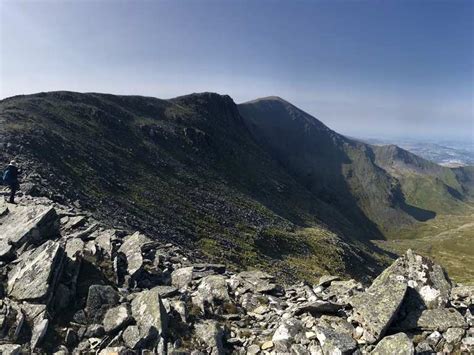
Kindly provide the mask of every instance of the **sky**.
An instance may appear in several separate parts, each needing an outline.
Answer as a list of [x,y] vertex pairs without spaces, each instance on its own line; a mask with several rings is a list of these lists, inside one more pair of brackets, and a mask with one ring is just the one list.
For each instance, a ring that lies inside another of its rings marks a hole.
[[44,1],[0,0],[0,98],[45,91],[63,90],[141,95],[168,98],[195,92],[211,91],[229,95],[238,103],[266,96],[280,96],[316,117],[340,133],[361,137],[408,137],[474,140],[474,1],[448,0],[323,1],[233,0],[182,0],[160,1],[80,0]]

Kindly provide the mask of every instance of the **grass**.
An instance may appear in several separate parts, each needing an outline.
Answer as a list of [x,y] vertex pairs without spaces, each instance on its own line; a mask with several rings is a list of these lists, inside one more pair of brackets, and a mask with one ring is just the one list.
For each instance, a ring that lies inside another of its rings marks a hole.
[[392,251],[399,254],[403,253],[410,248],[422,254],[432,258],[443,266],[452,280],[459,283],[474,284],[474,203],[465,203],[463,210],[457,210],[451,214],[439,214],[433,219],[418,225],[409,229],[401,230],[395,235],[391,235],[389,240],[385,241],[374,241],[377,245],[384,249]]

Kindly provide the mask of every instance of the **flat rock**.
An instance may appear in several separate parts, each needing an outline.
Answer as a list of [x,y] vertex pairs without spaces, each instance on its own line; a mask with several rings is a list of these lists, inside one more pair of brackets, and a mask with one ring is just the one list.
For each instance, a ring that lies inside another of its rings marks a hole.
[[323,301],[319,300],[317,301],[304,303],[300,305],[298,305],[294,312],[295,315],[300,315],[304,313],[309,313],[313,315],[328,314],[336,314],[343,309],[344,309],[344,305],[339,304],[328,301]]
[[51,299],[54,288],[61,273],[64,257],[64,250],[58,242],[47,241],[25,257],[19,259],[19,261],[9,273],[8,286],[7,292],[9,296],[17,300],[41,302],[46,303]]
[[366,292],[354,296],[348,301],[354,308],[353,319],[360,324],[364,331],[364,338],[368,343],[373,343],[379,340],[383,335],[395,318],[404,298],[407,288],[407,284],[393,279],[389,279],[382,283],[373,283]]
[[10,213],[3,215],[0,219],[0,260],[11,257],[14,250],[27,243],[32,243],[37,244],[42,240],[56,236],[58,232],[59,219],[55,210],[53,207],[37,206],[15,206]]
[[414,346],[412,342],[405,333],[398,333],[393,335],[384,337],[377,345],[370,355],[413,355],[415,352]]

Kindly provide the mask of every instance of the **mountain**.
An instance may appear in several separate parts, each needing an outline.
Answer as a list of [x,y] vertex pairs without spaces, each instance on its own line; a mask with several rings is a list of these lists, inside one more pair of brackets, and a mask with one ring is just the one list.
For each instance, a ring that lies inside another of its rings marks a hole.
[[315,118],[282,99],[277,97],[270,97],[239,104],[239,111],[256,140],[264,149],[268,151],[302,184],[323,200],[332,205],[354,224],[365,227],[367,238],[374,239],[414,224],[434,218],[437,213],[453,208],[462,208],[464,201],[470,198],[472,189],[472,176],[467,169],[450,169],[430,162],[396,146],[373,146],[341,135],[333,131]]
[[[230,97],[211,93],[192,94],[167,100],[148,97],[66,92],[51,92],[8,98],[0,102],[0,157],[6,163],[12,157],[17,157],[24,171],[22,190],[29,196],[44,196],[58,203],[71,204],[91,212],[105,224],[128,231],[139,230],[154,239],[170,242],[217,262],[226,262],[238,269],[254,266],[269,270],[286,279],[304,278],[313,280],[323,273],[345,274],[360,279],[373,277],[394,255],[373,244],[370,240],[382,240],[393,233],[431,219],[442,209],[460,206],[472,194],[472,170],[438,168],[407,152],[376,147],[347,138],[331,130],[318,120],[280,98],[270,97],[237,106]],[[428,194],[418,187],[438,188],[437,194]]]
[[291,278],[303,275],[315,277],[325,271],[350,274],[358,277],[374,274],[388,257],[384,252],[377,253],[376,248],[367,242],[357,242],[352,235],[357,226],[299,182],[265,150],[257,144],[231,98],[211,93],[193,94],[169,100],[132,96],[118,96],[92,93],[52,92],[8,98],[0,102],[0,138],[3,143],[2,158],[6,163],[12,156],[16,156],[25,171],[24,192],[34,196],[45,196],[61,203],[73,203],[91,211],[112,226],[141,231],[156,238],[170,241],[190,250],[199,250],[218,261],[226,261],[240,268],[252,265],[260,265]]

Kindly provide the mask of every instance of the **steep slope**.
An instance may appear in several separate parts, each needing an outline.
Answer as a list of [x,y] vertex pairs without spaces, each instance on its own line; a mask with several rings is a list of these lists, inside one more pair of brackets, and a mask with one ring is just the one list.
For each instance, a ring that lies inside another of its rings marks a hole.
[[[397,147],[376,147],[344,137],[331,130],[315,118],[280,98],[270,97],[239,104],[239,110],[257,141],[277,159],[296,179],[322,199],[335,207],[356,225],[365,226],[366,238],[381,238],[388,233],[435,217],[436,212],[459,204],[466,196],[466,184],[461,182],[461,175],[468,182],[469,174],[463,171],[458,172],[429,162]],[[432,194],[427,193],[427,188],[433,188],[436,192]]]
[[18,158],[27,175],[23,187],[24,191],[35,196],[43,195],[60,202],[69,201],[93,211],[111,225],[140,230],[154,237],[174,242],[191,249],[197,249],[219,261],[225,260],[239,267],[261,265],[291,277],[304,275],[311,278],[324,271],[363,275],[374,273],[380,263],[370,255],[376,255],[370,244],[352,241],[357,227],[329,204],[321,199],[289,173],[268,153],[256,144],[231,97],[208,93],[189,95],[170,100],[131,96],[53,92],[6,99],[0,102],[0,137],[3,142],[2,158],[5,162],[13,156]]
[[469,174],[469,168],[458,168],[454,169],[438,165],[415,155],[394,145],[388,145],[386,146],[377,146],[373,147],[376,158],[376,163],[390,174],[398,179],[404,194],[409,202],[417,207],[431,210],[438,213],[462,209],[464,205],[463,201],[470,197],[471,184],[472,179]]

